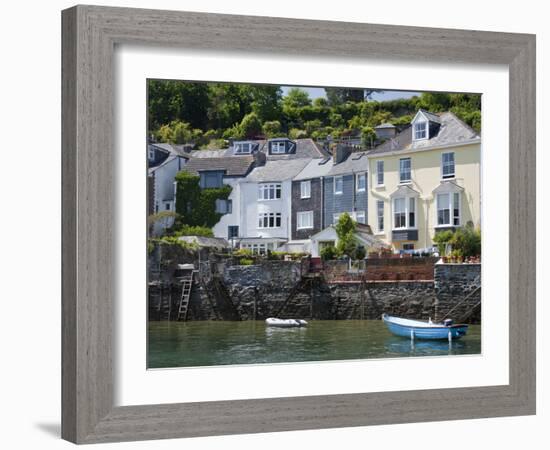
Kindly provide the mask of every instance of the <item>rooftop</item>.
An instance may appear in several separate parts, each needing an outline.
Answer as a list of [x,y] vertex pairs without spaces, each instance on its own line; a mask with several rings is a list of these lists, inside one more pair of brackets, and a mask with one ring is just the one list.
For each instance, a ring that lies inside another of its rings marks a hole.
[[246,176],[253,167],[256,158],[252,155],[240,155],[242,156],[220,157],[192,157],[185,166],[184,170],[194,174],[197,174],[202,171],[217,170],[224,170],[226,176]]
[[480,142],[480,137],[473,129],[463,122],[451,112],[446,112],[436,115],[420,110],[425,114],[437,117],[440,126],[436,134],[427,139],[416,141],[412,141],[412,127],[408,127],[393,138],[385,142],[367,153],[369,157],[374,156],[395,153],[406,152],[412,150],[433,148],[456,144],[467,144]]

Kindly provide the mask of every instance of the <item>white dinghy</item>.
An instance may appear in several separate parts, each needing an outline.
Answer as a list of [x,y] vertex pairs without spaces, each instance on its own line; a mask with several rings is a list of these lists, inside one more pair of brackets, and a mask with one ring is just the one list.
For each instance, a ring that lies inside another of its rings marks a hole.
[[267,326],[284,328],[299,327],[304,327],[309,324],[304,320],[298,319],[285,319],[271,318],[267,318],[265,321]]

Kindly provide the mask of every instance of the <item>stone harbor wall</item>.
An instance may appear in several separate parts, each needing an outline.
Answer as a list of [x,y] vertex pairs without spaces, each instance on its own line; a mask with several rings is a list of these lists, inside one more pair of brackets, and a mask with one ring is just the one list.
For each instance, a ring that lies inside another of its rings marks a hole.
[[[435,318],[440,321],[447,316],[457,322],[480,323],[481,317],[481,278],[481,264],[438,264],[435,265],[434,274],[434,282],[436,302],[435,303]],[[471,314],[467,319],[464,317]]]
[[[269,317],[296,318],[319,320],[379,319],[383,313],[410,318],[440,320],[446,316],[457,321],[473,309],[475,313],[465,321],[471,323],[480,323],[480,291],[475,289],[480,285],[481,268],[479,264],[435,264],[433,280],[328,281],[319,274],[303,275],[300,261],[272,261],[266,260],[257,265],[243,266],[226,265],[207,276],[195,277],[187,316],[187,320],[264,320]],[[175,283],[163,295],[159,294],[159,288],[149,288],[149,320],[176,320],[182,286]]]

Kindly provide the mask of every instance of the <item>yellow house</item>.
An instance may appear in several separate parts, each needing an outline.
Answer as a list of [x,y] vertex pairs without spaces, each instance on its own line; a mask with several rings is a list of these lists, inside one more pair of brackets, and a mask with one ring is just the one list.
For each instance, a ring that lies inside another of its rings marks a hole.
[[433,236],[437,231],[451,229],[471,224],[477,227],[481,226],[480,157],[481,138],[475,131],[450,112],[434,114],[419,109],[408,128],[368,153],[369,163],[369,182],[368,221],[375,235],[397,250],[407,250],[427,248],[433,246]]

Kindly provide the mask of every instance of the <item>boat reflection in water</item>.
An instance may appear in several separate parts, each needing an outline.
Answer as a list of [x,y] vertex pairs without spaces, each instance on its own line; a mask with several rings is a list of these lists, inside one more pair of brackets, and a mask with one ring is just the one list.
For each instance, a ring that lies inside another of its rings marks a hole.
[[462,354],[467,347],[467,343],[463,341],[431,340],[415,340],[404,339],[394,336],[390,336],[386,341],[385,345],[388,355],[403,356],[407,354],[410,356],[425,356]]

